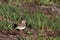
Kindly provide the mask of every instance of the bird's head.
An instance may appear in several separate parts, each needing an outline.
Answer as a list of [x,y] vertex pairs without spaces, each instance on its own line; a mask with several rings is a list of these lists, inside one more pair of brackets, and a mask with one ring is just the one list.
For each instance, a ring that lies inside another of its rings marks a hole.
[[25,24],[26,22],[26,20],[23,20],[20,22]]

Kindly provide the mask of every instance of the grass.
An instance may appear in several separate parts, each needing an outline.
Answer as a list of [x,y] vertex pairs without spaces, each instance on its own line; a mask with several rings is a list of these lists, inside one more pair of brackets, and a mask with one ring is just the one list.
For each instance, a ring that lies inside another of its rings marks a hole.
[[[54,16],[50,18],[49,19],[48,15],[46,15],[38,11],[34,12],[30,12],[32,11],[28,9],[23,9],[16,6],[12,6],[11,4],[4,4],[0,6],[0,16],[3,16],[7,18],[7,19],[14,20],[14,23],[17,23],[22,20],[20,20],[21,17],[25,17],[26,20],[28,25],[31,24],[33,28],[38,28],[42,26],[40,25],[44,26],[47,26],[55,28],[59,28],[60,27],[59,22],[60,24],[60,17],[58,16]],[[17,21],[17,19],[18,19],[18,20]]]
[[[0,5],[0,16],[4,16],[7,20],[2,20],[2,21],[0,21],[0,29],[13,29],[13,26],[14,24],[18,24],[19,23],[19,21],[22,21],[20,20],[21,17],[24,17],[27,22],[27,27],[28,25],[31,25],[33,29],[40,29],[40,27],[48,26],[55,29],[60,29],[60,16],[55,16],[53,15],[54,16],[49,18],[48,15],[46,15],[44,13],[42,13],[36,8],[35,12],[31,12],[31,10],[26,8],[24,10],[23,8],[20,8],[16,6],[11,5],[11,3],[4,4]],[[51,37],[50,40],[59,40],[60,38],[58,37],[55,38],[53,37],[53,39]],[[29,37],[27,37],[24,40],[29,40]],[[8,19],[12,21],[7,21]],[[29,31],[28,34],[31,34]],[[18,2],[17,0],[16,2]],[[10,1],[11,2],[11,1]],[[23,40],[23,39],[22,40]]]

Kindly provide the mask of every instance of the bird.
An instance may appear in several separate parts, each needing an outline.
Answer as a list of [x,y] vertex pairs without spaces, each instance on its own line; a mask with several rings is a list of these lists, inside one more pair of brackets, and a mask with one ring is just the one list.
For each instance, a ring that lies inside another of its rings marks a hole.
[[26,27],[26,21],[24,20],[22,20],[21,23],[16,26],[16,29],[19,30],[24,30]]

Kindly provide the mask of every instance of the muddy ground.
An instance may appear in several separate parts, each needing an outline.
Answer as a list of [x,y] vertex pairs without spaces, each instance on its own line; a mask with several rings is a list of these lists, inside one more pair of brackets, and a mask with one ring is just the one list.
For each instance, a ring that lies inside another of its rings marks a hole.
[[[4,29],[6,30],[2,29],[4,30],[0,30],[0,40],[20,40],[20,38],[24,38],[29,36],[30,34],[31,40],[37,40],[38,36],[37,36],[38,34],[38,30],[30,29],[21,31],[17,30],[8,30]],[[30,32],[31,32],[31,34],[27,33]]]

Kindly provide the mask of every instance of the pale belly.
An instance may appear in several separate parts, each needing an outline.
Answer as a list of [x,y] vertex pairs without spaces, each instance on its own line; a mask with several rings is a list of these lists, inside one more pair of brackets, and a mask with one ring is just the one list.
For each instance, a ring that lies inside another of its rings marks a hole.
[[25,25],[24,27],[17,26],[19,27],[17,27],[15,28],[21,30],[25,29]]

